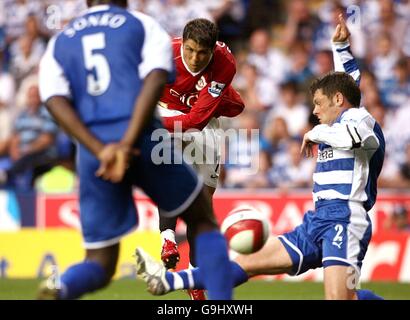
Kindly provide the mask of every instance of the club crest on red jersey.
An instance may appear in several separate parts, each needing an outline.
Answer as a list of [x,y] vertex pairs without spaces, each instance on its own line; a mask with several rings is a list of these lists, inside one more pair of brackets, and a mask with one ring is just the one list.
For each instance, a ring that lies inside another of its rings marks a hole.
[[197,89],[195,90],[201,91],[207,84],[206,80],[204,76],[202,76],[198,81],[195,87]]

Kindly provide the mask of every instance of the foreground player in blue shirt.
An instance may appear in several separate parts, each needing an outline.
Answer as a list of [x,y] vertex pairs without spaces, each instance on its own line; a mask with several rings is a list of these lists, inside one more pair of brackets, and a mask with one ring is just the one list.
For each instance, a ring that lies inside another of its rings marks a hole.
[[[324,267],[324,286],[326,299],[381,299],[368,290],[356,290],[359,278],[361,266],[371,237],[371,222],[367,213],[375,203],[377,190],[377,179],[383,164],[385,145],[383,134],[379,126],[371,115],[360,104],[360,90],[358,86],[360,74],[355,61],[350,51],[349,32],[341,15],[333,39],[333,48],[336,70],[345,72],[335,72],[315,81],[311,87],[314,105],[313,112],[321,123],[305,134],[301,150],[308,156],[313,156],[312,146],[317,144],[319,148],[316,170],[313,176],[314,183],[313,194],[316,209],[306,213],[302,224],[290,232],[278,237],[271,237],[262,249],[254,254],[238,256],[231,265],[235,286],[243,283],[250,277],[258,275],[287,273],[291,275],[297,275],[318,267]],[[152,260],[146,253],[141,251],[139,255],[144,262],[137,272],[147,280],[148,291],[159,296],[173,290],[185,288],[203,288],[204,281],[200,268],[173,273],[159,270],[160,265]],[[178,279],[182,276],[192,278],[191,285],[186,286]]]
[[[152,18],[137,12],[126,11],[127,0],[88,0],[89,10],[83,15],[75,19],[59,34],[51,40],[40,66],[40,89],[42,98],[54,118],[77,142],[78,149],[77,168],[80,181],[80,216],[86,254],[85,261],[70,267],[61,277],[61,288],[41,286],[39,298],[73,299],[107,285],[115,272],[119,251],[119,242],[122,236],[132,231],[137,225],[137,216],[132,192],[133,186],[139,186],[161,209],[161,214],[171,217],[179,215],[192,227],[197,236],[197,264],[204,269],[205,285],[211,299],[230,299],[232,295],[232,279],[225,240],[218,231],[211,205],[204,194],[203,185],[191,168],[177,160],[181,156],[173,152],[170,141],[153,141],[152,136],[156,129],[163,128],[161,122],[153,114],[167,80],[174,76],[173,58],[170,38]],[[155,152],[160,146],[164,153],[174,154],[171,163],[158,162],[159,155]]]

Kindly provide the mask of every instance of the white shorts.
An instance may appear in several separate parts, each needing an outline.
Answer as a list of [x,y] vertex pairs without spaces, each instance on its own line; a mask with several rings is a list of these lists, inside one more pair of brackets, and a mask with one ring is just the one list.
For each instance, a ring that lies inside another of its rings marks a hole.
[[[205,185],[216,189],[220,172],[221,144],[221,138],[219,132],[220,127],[219,120],[215,118],[212,118],[202,131],[186,132],[183,135],[183,157],[186,163],[192,165],[203,179]],[[157,111],[161,117],[167,117],[181,115],[184,114],[177,110],[172,110],[165,108],[160,105],[157,105]]]

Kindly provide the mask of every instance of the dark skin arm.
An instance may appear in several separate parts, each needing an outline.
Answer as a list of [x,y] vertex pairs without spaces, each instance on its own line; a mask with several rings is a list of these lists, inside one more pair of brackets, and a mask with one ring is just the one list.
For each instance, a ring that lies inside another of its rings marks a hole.
[[88,129],[79,117],[73,107],[71,103],[66,97],[58,96],[54,96],[47,100],[46,105],[47,109],[56,121],[70,136],[74,138],[82,144],[91,152],[97,157],[99,153],[100,153],[104,146],[102,142],[93,135]]

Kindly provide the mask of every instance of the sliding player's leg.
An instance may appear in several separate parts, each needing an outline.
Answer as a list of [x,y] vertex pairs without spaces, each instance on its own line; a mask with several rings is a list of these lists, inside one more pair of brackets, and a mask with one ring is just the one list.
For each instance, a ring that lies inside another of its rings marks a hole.
[[[269,274],[270,275],[285,273],[292,273],[294,263],[286,248],[278,238],[271,236],[263,248],[256,253],[248,255],[240,255],[235,258],[235,261],[230,261],[229,267],[233,278],[233,285],[236,286],[240,285],[247,281],[252,276]],[[172,291],[186,289],[205,289],[205,279],[201,267],[183,270],[178,272],[167,272],[165,268],[140,249],[137,253],[140,264],[139,272],[145,275],[144,279],[147,283],[148,290],[155,295],[162,295]]]

